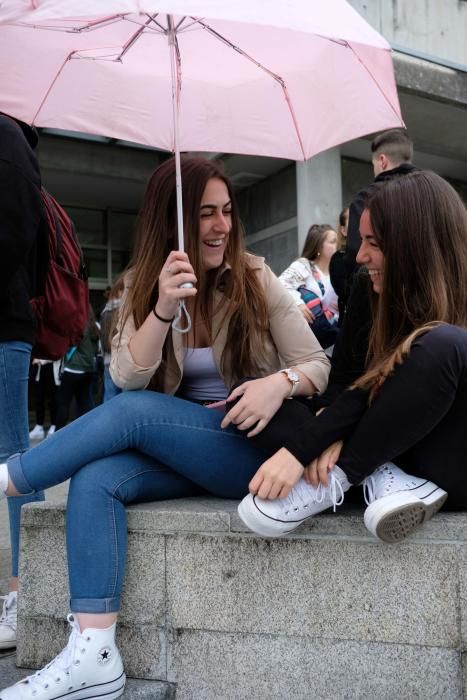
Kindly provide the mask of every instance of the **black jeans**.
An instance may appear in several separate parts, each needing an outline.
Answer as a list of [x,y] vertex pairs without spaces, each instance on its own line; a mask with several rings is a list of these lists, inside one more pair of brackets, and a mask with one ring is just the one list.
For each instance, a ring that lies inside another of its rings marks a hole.
[[57,429],[64,427],[68,421],[72,399],[76,398],[76,417],[83,415],[94,407],[92,395],[92,386],[94,374],[88,372],[79,374],[68,372],[64,372],[62,376],[61,383],[57,393]]
[[56,425],[57,417],[56,399],[57,389],[54,378],[53,363],[41,365],[39,381],[34,382],[36,417],[36,424],[43,426],[45,422],[46,407],[48,405],[50,417],[50,425]]
[[286,447],[305,465],[320,454],[325,448],[337,439],[344,439],[344,445],[338,463],[353,484],[359,484],[380,465],[388,461],[393,461],[410,474],[431,480],[448,492],[448,507],[456,509],[467,509],[467,330],[447,325],[429,331],[414,342],[407,358],[384,383],[377,397],[369,407],[365,391],[346,391],[319,416],[313,416],[303,403],[296,401],[286,401],[262,433],[254,439],[263,449]]

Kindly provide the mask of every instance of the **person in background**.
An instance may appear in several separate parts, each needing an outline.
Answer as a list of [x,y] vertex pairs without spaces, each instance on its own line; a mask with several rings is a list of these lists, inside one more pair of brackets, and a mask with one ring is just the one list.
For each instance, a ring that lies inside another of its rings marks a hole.
[[345,254],[349,213],[349,208],[347,207],[341,211],[339,216],[338,237],[338,246],[337,250],[332,257],[330,262],[329,269],[331,283],[338,297],[339,322],[339,326],[341,325],[344,317],[345,309],[345,299],[346,295],[345,288],[346,283],[345,272]]
[[[31,353],[35,338],[36,323],[29,299],[41,290],[44,281],[40,273],[45,267],[47,240],[40,193],[41,179],[38,162],[34,150],[38,140],[36,131],[24,123],[0,113],[0,462],[13,453],[21,452],[29,448],[28,384]],[[8,499],[11,551],[11,576],[8,595],[4,597],[0,617],[0,649],[16,647],[17,600],[20,518],[22,504],[44,499],[43,492]]]
[[60,386],[57,393],[57,430],[63,428],[68,422],[72,400],[76,399],[76,417],[82,416],[94,407],[93,393],[93,383],[96,373],[96,358],[99,340],[99,332],[92,307],[89,304],[89,311],[88,322],[82,339],[79,346],[73,346],[68,352],[64,359],[63,371]]
[[109,299],[112,287],[108,284],[105,289],[102,291],[102,295],[100,304],[97,310],[97,316],[100,317],[100,315],[105,307]]
[[[0,466],[0,492],[34,491],[41,485],[71,479],[67,508],[67,542],[72,616],[68,617],[72,630],[66,650],[40,672],[0,693],[2,700],[23,700],[34,688],[34,700],[73,699],[79,687],[79,699],[96,698],[96,684],[101,696],[121,697],[126,679],[114,635],[124,578],[127,534],[126,504],[201,494],[240,499],[247,491],[248,483],[269,452],[256,448],[248,437],[260,433],[290,395],[307,396],[325,389],[330,364],[294,301],[262,259],[247,253],[233,188],[220,165],[210,160],[185,156],[181,160],[185,244],[186,252],[177,251],[175,159],[168,159],[150,176],[138,225],[135,250],[127,276],[117,329],[112,341],[111,375],[122,392],[25,453]],[[228,398],[239,400],[226,416],[223,409]],[[182,300],[191,319],[178,317]],[[248,375],[251,379],[232,391],[230,386]],[[243,426],[246,432],[240,432],[228,422]]]
[[104,383],[103,402],[107,401],[122,392],[121,389],[114,383],[110,374],[111,350],[111,341],[116,329],[118,314],[124,289],[124,276],[122,275],[116,281],[110,292],[107,303],[101,314],[100,321],[100,326],[101,342],[104,355]]
[[278,414],[255,440],[266,449],[282,434],[280,450],[262,466],[250,483],[250,493],[239,507],[240,516],[250,529],[265,536],[279,536],[291,531],[309,517],[341,503],[351,486],[363,485],[367,505],[363,520],[371,533],[386,542],[398,542],[426,522],[446,501],[450,509],[467,509],[467,481],[465,477],[467,394],[467,212],[461,199],[448,182],[432,172],[419,171],[379,184],[364,204],[360,225],[361,244],[357,257],[371,285],[374,320],[370,333],[367,365],[362,375],[317,417],[297,402],[295,414],[286,425],[277,425]]
[[327,348],[333,345],[337,332],[338,310],[338,302],[336,293],[332,286],[329,271],[330,262],[337,249],[337,234],[329,224],[313,224],[309,229],[300,258],[294,261],[278,278],[289,292],[323,348]]
[[345,294],[343,299],[346,306],[352,287],[354,278],[359,266],[356,257],[360,245],[359,224],[365,201],[375,184],[406,175],[418,169],[412,164],[413,154],[413,143],[404,129],[392,129],[376,135],[371,144],[371,159],[374,176],[373,182],[359,191],[350,204],[349,213],[345,260]]
[[[31,365],[30,374],[35,402],[36,424],[29,434],[30,440],[43,440],[46,436],[50,436],[55,432],[57,420],[56,416],[57,414],[56,401],[57,388],[60,384],[60,377],[62,364],[62,360],[53,361],[49,360],[45,360],[34,358]],[[47,433],[44,428],[46,412],[47,406],[49,410],[50,420],[50,425]]]

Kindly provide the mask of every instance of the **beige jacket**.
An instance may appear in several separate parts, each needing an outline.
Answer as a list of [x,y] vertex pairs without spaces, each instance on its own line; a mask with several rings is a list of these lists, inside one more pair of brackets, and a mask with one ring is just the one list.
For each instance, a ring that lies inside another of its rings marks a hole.
[[[326,388],[330,369],[329,361],[288,291],[283,286],[262,258],[248,254],[248,264],[260,277],[268,303],[270,322],[269,334],[265,342],[264,353],[266,359],[261,368],[261,376],[266,376],[286,367],[294,367],[298,369],[310,379],[320,393]],[[129,347],[130,340],[136,331],[133,317],[129,317],[122,330],[120,320],[113,340],[110,373],[115,384],[125,390],[145,389],[162,362],[159,357],[151,367],[141,367],[134,362]],[[185,350],[183,335],[172,329],[174,356],[165,368],[165,375],[163,379],[164,392],[168,394],[176,394],[182,379]],[[225,346],[228,328],[221,326],[223,310],[213,316],[213,354],[216,365],[228,388],[238,379],[230,367],[222,374],[221,369],[221,357]],[[215,307],[222,292],[216,291]]]

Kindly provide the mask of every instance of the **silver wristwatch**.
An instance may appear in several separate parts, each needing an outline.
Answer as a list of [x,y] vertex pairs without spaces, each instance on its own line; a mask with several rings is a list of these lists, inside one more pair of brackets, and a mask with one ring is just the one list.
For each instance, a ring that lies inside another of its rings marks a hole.
[[299,375],[293,370],[287,368],[279,371],[286,375],[291,384],[291,389],[288,398],[292,398],[298,386],[300,379]]

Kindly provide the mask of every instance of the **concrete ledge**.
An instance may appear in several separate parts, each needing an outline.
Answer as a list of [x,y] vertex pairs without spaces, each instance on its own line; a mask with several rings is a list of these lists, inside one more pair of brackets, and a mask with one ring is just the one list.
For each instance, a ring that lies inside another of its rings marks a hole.
[[424,96],[450,103],[460,107],[467,105],[467,73],[455,70],[455,68],[435,64],[429,60],[401,54],[396,51],[393,56],[396,77],[399,88]]
[[[128,510],[129,550],[126,582],[118,634],[127,673],[133,677],[176,684],[176,697],[209,700],[311,698],[441,698],[448,700],[462,698],[467,673],[467,591],[467,514],[440,514],[401,545],[385,545],[372,538],[363,525],[361,508],[350,508],[316,517],[290,536],[280,540],[260,539],[246,531],[236,513],[237,502],[197,498],[132,506]],[[62,648],[68,633],[64,619],[68,604],[63,504],[29,504],[23,511],[18,661],[20,665],[40,667]]]

